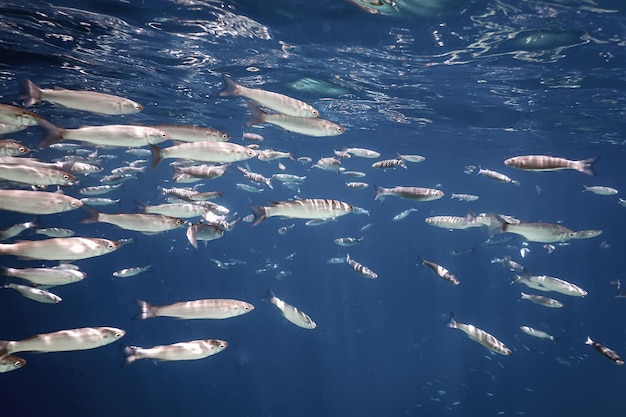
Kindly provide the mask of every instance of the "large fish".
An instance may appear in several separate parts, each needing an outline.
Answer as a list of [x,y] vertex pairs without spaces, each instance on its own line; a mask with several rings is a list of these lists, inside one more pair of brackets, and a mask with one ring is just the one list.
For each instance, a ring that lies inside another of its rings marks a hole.
[[196,340],[176,343],[168,345],[155,346],[150,348],[143,348],[135,346],[129,346],[125,347],[124,351],[126,355],[126,364],[130,364],[140,359],[151,359],[161,361],[175,361],[196,360],[205,358],[216,354],[224,350],[228,345],[227,341],[212,339],[206,339],[204,340]]
[[88,275],[81,271],[74,269],[54,267],[52,268],[22,268],[22,269],[0,266],[0,269],[5,276],[13,277],[17,277],[35,284],[45,286],[53,286],[64,285],[80,281]]
[[594,176],[593,165],[596,162],[597,158],[590,158],[583,160],[570,160],[563,158],[544,155],[525,155],[510,158],[505,160],[504,164],[508,166],[524,170],[533,171],[552,171],[568,169],[572,169],[589,175]]
[[83,206],[83,203],[78,199],[56,192],[33,191],[23,190],[0,190],[0,210],[4,210],[30,214],[54,214],[74,210]]
[[285,95],[260,89],[254,89],[242,86],[238,84],[228,76],[224,75],[222,77],[225,85],[223,90],[219,92],[219,96],[242,96],[250,99],[269,109],[273,110],[285,115],[303,118],[317,118],[320,112],[310,105],[304,102]]
[[334,218],[348,214],[354,210],[353,206],[347,203],[338,200],[322,199],[301,199],[291,201],[275,202],[270,206],[252,206],[255,217],[253,225],[257,225],[268,217],[281,216],[281,217],[307,219],[317,219],[324,220]]
[[0,163],[0,179],[11,181],[24,184],[35,185],[72,185],[76,178],[70,173],[58,169],[36,166],[17,164],[10,164]]
[[284,114],[274,114],[263,111],[257,106],[251,102],[247,104],[252,116],[247,123],[250,126],[266,123],[274,124],[288,131],[316,137],[321,137],[341,135],[345,132],[345,128],[337,124],[327,120],[319,118],[314,118],[296,117]]
[[517,224],[508,223],[506,221],[501,224],[501,231],[504,233],[508,232],[521,235],[528,241],[545,243],[562,242],[573,239],[578,238],[575,232],[563,226],[556,224],[537,222],[521,222]]
[[253,305],[243,301],[230,299],[201,299],[191,301],[181,302],[169,305],[161,306],[152,305],[139,299],[138,303],[142,311],[137,318],[146,319],[156,317],[172,317],[182,319],[225,319],[243,315],[255,309]]
[[465,324],[456,320],[453,314],[451,314],[448,326],[463,331],[471,339],[479,343],[494,352],[503,355],[510,355],[512,351],[507,347],[503,343],[487,332],[470,324]]
[[129,213],[107,214],[87,206],[84,208],[90,213],[90,217],[82,220],[81,223],[94,223],[99,222],[112,224],[126,230],[130,230],[145,233],[158,233],[179,228],[184,226],[185,222],[178,218],[157,214]]
[[58,352],[82,350],[94,349],[114,342],[125,335],[125,331],[121,329],[112,327],[88,327],[82,328],[63,330],[50,333],[34,335],[26,339],[15,341],[0,341],[0,358],[17,352]]
[[244,146],[229,142],[210,142],[205,141],[201,142],[196,142],[184,143],[165,148],[160,148],[150,144],[150,149],[152,153],[153,161],[152,166],[156,167],[162,159],[171,158],[191,159],[192,160],[210,162],[233,162],[245,160],[255,157],[257,153],[252,149]]
[[45,101],[59,105],[71,109],[88,111],[94,113],[109,115],[133,114],[143,110],[143,106],[129,99],[113,95],[91,91],[72,90],[56,87],[53,89],[42,89],[29,80],[25,80],[22,84],[23,94],[20,98],[26,100],[25,107],[29,107],[41,101]]
[[70,261],[100,256],[110,253],[118,249],[120,245],[116,242],[111,240],[99,238],[67,237],[69,238],[55,238],[33,241],[22,241],[10,244],[0,244],[0,255],[11,255],[29,259],[42,260],[59,260]]
[[307,329],[315,329],[317,325],[306,313],[276,297],[272,290],[268,289],[264,299],[274,305],[282,314],[286,319],[297,326]]

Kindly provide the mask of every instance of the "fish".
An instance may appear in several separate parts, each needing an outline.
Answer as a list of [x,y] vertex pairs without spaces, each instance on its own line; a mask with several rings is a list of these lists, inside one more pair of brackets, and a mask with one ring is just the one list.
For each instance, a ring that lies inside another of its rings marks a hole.
[[254,150],[244,146],[229,142],[208,142],[196,142],[184,143],[165,148],[160,148],[151,144],[150,147],[153,159],[152,166],[156,167],[162,159],[171,158],[177,158],[208,162],[233,162],[246,160],[255,157],[256,153]]
[[270,149],[265,149],[257,152],[257,159],[264,161],[270,161],[278,159],[282,159],[287,158],[291,160],[295,160],[294,152],[289,152],[277,151]]
[[319,118],[312,118],[298,117],[282,114],[273,114],[264,111],[250,101],[247,106],[251,113],[251,116],[247,123],[248,126],[252,126],[265,123],[277,125],[287,131],[315,137],[339,136],[345,132],[345,128],[337,124],[327,120]]
[[462,331],[471,339],[482,345],[493,352],[503,355],[509,355],[513,352],[500,341],[490,334],[479,328],[474,326],[474,325],[462,323],[456,320],[452,312],[448,323],[448,327],[458,329]]
[[186,174],[194,177],[200,179],[207,179],[212,180],[221,177],[225,172],[229,165],[209,165],[203,164],[201,165],[196,165],[188,167],[175,167],[175,176],[182,174]]
[[312,330],[317,327],[316,323],[304,312],[280,299],[274,294],[272,290],[268,288],[264,299],[266,300],[276,307],[288,321],[299,327]]
[[39,102],[44,101],[62,106],[70,109],[86,111],[99,114],[108,115],[119,115],[139,113],[144,109],[142,105],[129,99],[109,94],[91,91],[77,90],[72,90],[56,87],[53,89],[43,89],[39,87],[30,80],[26,80],[22,83],[23,93],[19,98],[25,100],[25,106],[30,107]]
[[44,235],[50,237],[70,237],[74,235],[75,231],[70,229],[62,228],[58,228],[40,228],[35,231],[35,235],[36,234]]
[[358,157],[367,158],[376,158],[380,157],[381,154],[379,152],[368,149],[362,148],[351,147],[349,148],[344,148],[343,151]]
[[428,217],[424,220],[426,224],[437,227],[448,229],[459,229],[464,230],[470,228],[480,227],[484,227],[484,224],[476,220],[476,216],[470,213],[468,213],[465,217],[455,216],[438,216]]
[[596,237],[602,234],[604,232],[601,230],[580,230],[582,231],[577,231],[573,232],[573,238],[578,239],[586,239]]
[[268,188],[273,189],[273,187],[271,183],[271,178],[267,178],[260,174],[253,172],[249,171],[241,166],[237,166],[237,169],[243,174],[245,178],[252,182],[258,183],[259,184],[263,184],[267,185]]
[[284,235],[288,233],[290,231],[295,227],[295,224],[291,224],[291,225],[281,227],[277,230],[279,234]]
[[521,300],[528,300],[536,304],[551,308],[562,308],[564,305],[557,300],[543,296],[528,294],[521,292]]
[[154,126],[153,127],[164,132],[168,133],[170,139],[178,141],[187,142],[212,141],[229,141],[231,137],[229,134],[213,128],[190,125],[167,125],[163,124]]
[[35,228],[39,226],[37,219],[35,219],[30,221],[13,225],[0,230],[0,241],[7,240],[17,236],[23,232],[29,229]]
[[54,214],[74,210],[83,206],[83,203],[78,199],[56,192],[35,191],[23,190],[0,190],[0,210],[4,210],[30,214]]
[[187,228],[186,236],[189,242],[194,248],[198,249],[197,241],[200,240],[205,242],[213,240],[218,239],[224,236],[225,230],[219,226],[212,224],[199,223],[195,224],[190,224]]
[[61,297],[46,290],[32,287],[28,286],[11,283],[7,283],[2,287],[13,289],[17,291],[22,295],[27,298],[41,303],[54,304],[60,303],[63,299]]
[[397,157],[402,160],[405,161],[413,163],[418,163],[423,162],[426,158],[420,155],[404,154],[398,154]]
[[369,184],[364,182],[346,182],[346,186],[349,188],[354,189],[365,189],[369,187]]
[[125,278],[128,277],[132,277],[144,272],[148,271],[150,269],[151,265],[146,265],[148,266],[125,268],[114,272],[111,274],[115,277]]
[[214,355],[224,350],[228,346],[228,342],[222,340],[212,339],[205,339],[203,340],[195,340],[165,345],[156,346],[149,348],[145,348],[134,346],[127,346],[123,349],[126,356],[125,364],[130,364],[140,359],[151,359],[161,361],[175,361],[198,360]]
[[510,269],[511,271],[518,272],[526,273],[526,268],[520,264],[514,261],[513,261],[511,257],[507,255],[502,258],[493,258],[490,263],[498,263]]
[[344,237],[342,238],[338,238],[334,240],[334,244],[335,243],[340,246],[346,247],[353,246],[359,243],[364,239],[363,237],[359,238],[349,237]]
[[25,268],[21,269],[8,267],[4,266],[0,266],[3,275],[11,277],[16,277],[30,282],[36,285],[46,286],[48,287],[69,284],[83,280],[88,275],[81,271],[74,269],[61,268],[57,267],[51,268]]
[[122,188],[122,184],[117,184],[113,185],[104,185],[85,187],[78,190],[80,194],[93,196],[94,195],[100,195],[105,194],[118,189]]
[[192,203],[165,203],[167,204],[151,205],[146,205],[140,204],[141,211],[148,214],[156,214],[179,218],[191,218],[200,216],[208,210],[200,205]]
[[45,120],[41,120],[39,125],[44,129],[45,133],[44,140],[39,144],[39,148],[44,148],[52,144],[65,140],[84,142],[95,145],[111,146],[118,147],[140,147],[162,142],[169,139],[169,135],[165,132],[151,127],[131,125],[114,125],[92,126],[85,126],[75,129],[67,129],[61,128]]
[[444,280],[454,285],[459,285],[460,282],[452,273],[442,266],[430,261],[425,260],[420,258],[419,263],[428,267],[438,276]]
[[592,166],[596,162],[597,157],[590,158],[582,160],[570,160],[563,158],[544,155],[525,155],[506,159],[503,163],[507,166],[530,171],[553,171],[569,169],[575,170],[591,176],[596,176]]
[[243,132],[242,138],[248,140],[258,142],[262,142],[264,139],[264,137],[258,134],[249,132],[245,132],[244,134]]
[[0,358],[0,373],[4,373],[19,369],[26,364],[25,360],[15,356],[9,355],[8,356],[4,356]]
[[[36,126],[45,120],[43,117],[33,112],[23,108],[5,104],[0,104],[0,124],[7,125],[16,129],[11,131],[18,131],[30,126]],[[6,128],[5,129],[6,133],[9,133]]]
[[376,188],[375,200],[383,200],[385,196],[394,196],[406,199],[418,201],[433,201],[442,198],[444,195],[443,191],[435,189],[418,187],[413,187],[397,186],[390,188],[386,188],[378,186]]
[[153,305],[141,300],[136,301],[141,309],[141,313],[136,317],[139,319],[145,319],[157,317],[171,317],[181,319],[224,319],[236,317],[250,312],[255,309],[253,305],[244,301],[229,299],[201,299],[197,300],[181,302],[163,306],[159,306]]
[[469,201],[467,202],[475,201],[479,199],[479,196],[474,195],[470,194],[457,194],[453,193],[452,195],[451,193],[451,199],[456,199],[460,201]]
[[504,174],[494,171],[486,169],[480,168],[478,174],[494,180],[500,182],[513,184],[517,186],[521,186],[521,182],[512,179]]
[[388,159],[384,160],[378,161],[370,165],[373,168],[386,170],[384,169],[394,169],[398,167],[403,167],[401,168],[407,169],[406,165],[403,159]]
[[304,118],[316,118],[320,115],[319,111],[309,104],[294,98],[281,94],[260,89],[255,89],[242,86],[237,83],[227,75],[223,74],[222,77],[224,84],[224,88],[217,94],[222,97],[227,96],[242,96],[254,101],[262,106],[288,116]]
[[558,278],[548,276],[544,275],[528,275],[527,278],[531,281],[539,284],[543,287],[550,291],[558,292],[559,293],[570,296],[584,297],[587,295],[587,291],[571,283]]
[[332,171],[338,172],[342,163],[339,159],[332,157],[323,157],[318,160],[313,166],[314,168],[318,168],[323,170]]
[[515,224],[503,221],[500,229],[502,233],[513,233],[523,236],[527,241],[545,243],[562,242],[576,238],[575,232],[561,225],[541,222],[522,222]]
[[419,210],[415,208],[409,208],[393,216],[392,221],[399,221],[405,218],[413,212],[415,212]]
[[120,339],[125,335],[125,331],[121,329],[113,327],[86,327],[81,328],[62,330],[54,332],[34,335],[26,339],[15,341],[0,341],[0,357],[20,352],[39,352],[43,353],[72,351],[93,349],[110,344]]
[[253,206],[252,209],[255,216],[255,220],[253,226],[259,224],[267,218],[277,216],[292,218],[325,220],[342,216],[348,214],[353,211],[353,206],[340,200],[322,199],[300,199],[291,201],[273,202],[271,206]]
[[619,193],[620,192],[616,189],[611,187],[605,186],[583,186],[584,188],[583,192],[591,192],[598,195],[604,195],[606,196],[611,195],[615,195]]
[[585,345],[590,345],[595,348],[598,352],[607,358],[612,361],[617,365],[623,365],[624,362],[617,353],[606,346],[598,342],[593,341],[588,335]]
[[555,337],[543,331],[535,329],[531,327],[527,326],[520,326],[520,329],[525,333],[534,337],[551,340],[551,341],[556,342],[557,340]]
[[345,261],[347,264],[351,266],[354,271],[368,278],[373,279],[378,278],[378,275],[367,267],[356,261],[349,256],[349,254],[346,254]]
[[6,164],[0,163],[0,179],[31,185],[72,185],[76,178],[70,173],[58,169],[35,166],[15,164]]
[[10,139],[0,139],[0,157],[5,156],[19,156],[27,154],[31,151],[28,147],[22,144],[17,141]]
[[84,207],[88,212],[90,217],[82,220],[81,223],[95,223],[99,222],[112,224],[126,230],[130,230],[145,233],[158,233],[179,228],[184,226],[185,222],[178,218],[158,214],[126,213],[109,214],[101,212],[91,207],[86,206]]
[[33,241],[22,241],[10,244],[0,244],[0,255],[9,255],[36,260],[58,260],[71,261],[106,255],[118,249],[120,245],[116,242],[111,240],[100,238],[68,237],[66,238],[55,238]]

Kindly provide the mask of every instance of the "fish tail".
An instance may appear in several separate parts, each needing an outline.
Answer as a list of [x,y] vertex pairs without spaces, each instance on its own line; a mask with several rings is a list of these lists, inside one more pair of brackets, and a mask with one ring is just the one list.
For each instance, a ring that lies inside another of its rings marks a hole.
[[375,200],[380,200],[381,202],[384,200],[385,196],[384,191],[385,193],[385,189],[384,188],[380,186],[376,186],[376,193],[374,199]]
[[191,223],[187,228],[186,235],[187,239],[192,246],[196,249],[198,249],[198,247],[196,237],[196,228]]
[[220,96],[229,96],[238,95],[239,93],[239,85],[233,80],[228,76],[224,74],[222,74],[222,78],[224,83],[224,88],[217,94]]
[[155,168],[160,162],[163,158],[162,157],[161,148],[158,147],[152,144],[149,144],[151,153],[153,160],[152,164],[152,168]]
[[292,152],[289,152],[288,158],[293,161],[296,161],[297,159],[295,155],[296,155],[296,152],[294,151],[290,151]]
[[125,352],[126,358],[124,364],[129,365],[134,362],[138,359],[136,353],[139,348],[140,347],[134,346],[126,346],[124,349],[124,354]]
[[41,100],[41,89],[37,86],[30,80],[26,79],[21,84],[23,94],[18,99],[26,100],[25,107],[30,107],[37,103]]
[[521,186],[521,182],[516,180],[512,180],[511,182],[515,185],[517,186]]
[[593,345],[593,343],[594,343],[592,339],[588,336],[586,341],[585,344],[588,345]]
[[100,212],[96,209],[92,207],[86,206],[88,205],[83,205],[83,209],[86,210],[89,215],[90,216],[86,218],[81,220],[81,223],[86,224],[99,222],[99,216]]
[[143,300],[137,300],[137,304],[139,305],[141,309],[140,313],[136,315],[135,319],[146,319],[150,318],[157,317],[157,314],[156,307]]
[[247,123],[248,126],[251,126],[265,123],[265,117],[266,113],[262,110],[255,104],[252,102],[247,102],[247,106],[251,114],[251,116]]
[[57,143],[63,140],[64,129],[58,127],[52,123],[42,118],[38,122],[45,132],[43,140],[39,143],[39,148],[42,149],[52,144]]
[[447,326],[451,328],[458,328],[458,322],[455,317],[454,315],[455,314],[451,312],[449,318],[448,323],[447,321]]
[[271,303],[275,296],[274,292],[268,287],[265,294],[262,298],[262,300],[267,301]]
[[351,259],[349,253],[346,253],[345,262],[348,263],[349,263]]
[[253,212],[255,220],[252,224],[252,226],[256,226],[267,218],[267,208],[262,206],[252,206],[251,208]]
[[576,169],[580,172],[584,173],[591,176],[596,176],[596,172],[593,168],[593,164],[597,161],[598,157],[593,157],[581,161],[580,160]]

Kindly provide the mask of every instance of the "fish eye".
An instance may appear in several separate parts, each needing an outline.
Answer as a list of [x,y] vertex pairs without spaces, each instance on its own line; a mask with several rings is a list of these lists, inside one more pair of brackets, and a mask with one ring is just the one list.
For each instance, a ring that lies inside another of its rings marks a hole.
[[230,138],[230,135],[226,133],[222,134],[221,136],[223,137],[221,138],[228,139]]
[[312,113],[313,115],[317,117],[320,114],[318,110],[314,109],[313,108]]
[[19,147],[18,150],[18,152],[22,153],[26,153],[27,151],[28,150],[24,147]]
[[114,338],[120,338],[124,335],[123,334],[122,332],[116,332],[114,336],[116,337]]
[[70,175],[66,174],[64,175],[63,175],[62,179],[66,180],[70,180]]
[[13,362],[14,366],[18,367],[22,366],[23,362],[19,360],[16,360]]
[[77,207],[77,202],[73,201],[72,201],[69,203],[71,207]]
[[113,243],[109,243],[108,245],[107,243],[107,249],[113,249],[117,246]]
[[343,127],[339,126],[335,129],[339,132],[342,133],[346,130]]

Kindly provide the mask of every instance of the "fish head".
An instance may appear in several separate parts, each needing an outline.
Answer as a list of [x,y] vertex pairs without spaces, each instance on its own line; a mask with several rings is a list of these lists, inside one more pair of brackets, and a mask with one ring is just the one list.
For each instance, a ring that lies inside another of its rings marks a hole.
[[102,335],[103,339],[112,342],[116,340],[120,339],[124,336],[126,332],[123,330],[118,328],[112,327],[103,327],[102,330]]
[[11,370],[19,369],[19,368],[23,367],[26,363],[27,362],[23,359],[15,356],[10,355],[6,356],[5,356],[0,359],[0,364],[7,367]]
[[254,149],[247,147],[244,153],[245,157],[245,159],[254,158],[256,155],[257,157],[257,153]]

